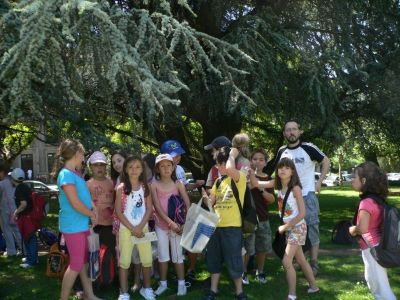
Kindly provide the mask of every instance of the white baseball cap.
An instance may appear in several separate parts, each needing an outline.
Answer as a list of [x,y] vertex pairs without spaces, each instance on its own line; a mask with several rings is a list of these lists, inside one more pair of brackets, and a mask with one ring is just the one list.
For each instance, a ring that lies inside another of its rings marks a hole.
[[89,164],[102,163],[107,164],[107,159],[105,155],[101,152],[99,151],[95,151],[89,158],[88,160]]
[[164,160],[167,160],[173,162],[173,159],[171,155],[166,153],[165,154],[161,154],[156,157],[155,163],[156,165],[160,162]]

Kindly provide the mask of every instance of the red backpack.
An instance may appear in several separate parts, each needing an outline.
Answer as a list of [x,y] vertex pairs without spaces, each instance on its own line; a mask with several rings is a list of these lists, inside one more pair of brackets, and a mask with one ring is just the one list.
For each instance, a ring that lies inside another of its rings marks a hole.
[[35,192],[32,192],[31,196],[32,200],[32,209],[30,213],[28,214],[31,219],[31,220],[40,225],[46,215],[45,208],[46,201],[44,197]]

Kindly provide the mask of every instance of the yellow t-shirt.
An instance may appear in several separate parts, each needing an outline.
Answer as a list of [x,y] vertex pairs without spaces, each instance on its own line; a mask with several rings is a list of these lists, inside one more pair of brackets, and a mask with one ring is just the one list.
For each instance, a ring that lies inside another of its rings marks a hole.
[[[236,200],[231,188],[231,177],[226,177],[220,184],[218,188],[216,186],[216,181],[213,186],[211,192],[216,197],[216,201],[214,207],[216,213],[220,219],[217,227],[241,227],[242,223],[239,208]],[[246,178],[244,174],[240,171],[240,177],[238,182],[235,182],[239,193],[239,199],[243,207],[245,189],[246,187]]]

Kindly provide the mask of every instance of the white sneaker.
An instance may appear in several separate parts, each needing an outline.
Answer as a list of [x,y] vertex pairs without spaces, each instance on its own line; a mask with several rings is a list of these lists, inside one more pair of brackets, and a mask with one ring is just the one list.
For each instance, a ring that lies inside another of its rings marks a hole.
[[157,289],[154,293],[154,294],[158,296],[165,292],[168,288],[167,285],[162,285],[160,283]]
[[24,269],[28,268],[32,268],[33,266],[27,263],[23,263],[19,265],[21,266],[20,267],[24,268]]
[[149,300],[154,300],[155,298],[154,291],[150,288],[141,288],[140,290],[140,294],[142,295],[144,299]]
[[27,259],[26,257],[23,257],[21,260],[22,263],[26,263]]
[[130,300],[130,295],[127,293],[122,293],[124,294],[120,294],[118,298],[118,300]]
[[178,285],[177,297],[178,296],[182,296],[186,295],[187,291],[187,289],[186,285]]
[[244,285],[248,285],[249,283],[249,281],[247,273],[246,272],[242,274],[242,282]]

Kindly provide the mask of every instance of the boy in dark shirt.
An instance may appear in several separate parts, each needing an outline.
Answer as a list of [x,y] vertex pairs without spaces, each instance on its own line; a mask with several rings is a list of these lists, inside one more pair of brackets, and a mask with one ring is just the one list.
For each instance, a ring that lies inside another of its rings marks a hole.
[[20,266],[24,268],[29,268],[34,266],[38,264],[38,250],[36,232],[37,229],[35,224],[31,220],[28,216],[32,209],[32,202],[31,189],[25,184],[23,182],[25,175],[24,171],[20,168],[16,168],[11,172],[11,176],[13,183],[15,187],[15,203],[17,208],[14,212],[14,217],[17,221],[27,253],[26,254],[26,259]]

